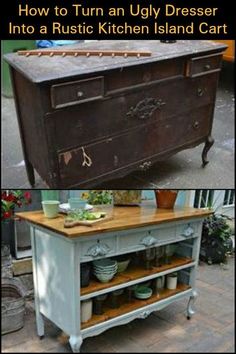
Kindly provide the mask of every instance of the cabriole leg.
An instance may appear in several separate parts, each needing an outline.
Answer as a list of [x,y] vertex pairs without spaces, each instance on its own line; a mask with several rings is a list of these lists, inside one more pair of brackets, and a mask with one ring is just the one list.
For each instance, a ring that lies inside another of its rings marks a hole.
[[25,160],[25,164],[28,180],[32,188],[34,188],[35,184],[35,178],[34,169],[31,163],[26,159]]
[[205,145],[202,152],[202,167],[204,167],[210,162],[207,160],[207,156],[208,152],[214,143],[214,139],[210,136],[208,136],[206,140]]
[[69,341],[70,345],[73,352],[74,353],[80,353],[80,348],[82,344],[83,341],[82,336],[75,336],[71,335]]
[[193,310],[193,305],[196,300],[196,299],[198,295],[197,291],[195,289],[190,297],[187,308],[187,319],[191,319],[191,318],[195,313],[194,308]]

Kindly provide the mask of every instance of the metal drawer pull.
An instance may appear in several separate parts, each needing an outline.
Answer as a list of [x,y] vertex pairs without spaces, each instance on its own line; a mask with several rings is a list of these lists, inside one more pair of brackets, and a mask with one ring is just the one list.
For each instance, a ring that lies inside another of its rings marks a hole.
[[203,96],[204,92],[204,91],[202,88],[198,88],[197,93],[198,96],[201,97]]
[[193,128],[197,130],[199,127],[199,122],[197,121],[196,120],[193,124]]
[[211,69],[211,65],[210,64],[206,64],[204,67],[205,70],[210,70]]
[[108,255],[106,254],[110,252],[110,247],[105,244],[98,243],[98,244],[91,246],[88,250],[86,255],[89,256],[95,257],[99,256],[103,256]]
[[77,97],[80,98],[84,96],[84,92],[82,91],[78,91],[77,93]]
[[143,238],[140,243],[146,247],[149,247],[156,244],[157,243],[157,239],[151,236],[147,236]]
[[190,225],[190,223],[187,228],[183,231],[182,236],[189,237],[193,235],[194,234],[194,230]]
[[150,98],[146,98],[137,103],[138,104],[134,107],[131,107],[129,111],[128,111],[126,115],[129,117],[135,117],[141,119],[147,119],[151,117],[153,113],[156,109],[160,109],[162,106],[166,104],[162,99]]
[[143,171],[146,171],[147,170],[151,167],[152,163],[149,161],[147,162],[145,162],[138,167]]

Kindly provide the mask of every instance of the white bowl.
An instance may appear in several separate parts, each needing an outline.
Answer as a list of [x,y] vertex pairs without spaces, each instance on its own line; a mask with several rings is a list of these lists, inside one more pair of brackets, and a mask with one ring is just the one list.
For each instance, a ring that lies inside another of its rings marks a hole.
[[115,274],[108,275],[96,274],[95,274],[97,278],[100,282],[105,283],[109,282],[114,276]]
[[110,258],[105,258],[107,259],[102,259],[95,261],[93,261],[93,266],[95,267],[99,267],[104,268],[117,266],[117,261],[109,259]]

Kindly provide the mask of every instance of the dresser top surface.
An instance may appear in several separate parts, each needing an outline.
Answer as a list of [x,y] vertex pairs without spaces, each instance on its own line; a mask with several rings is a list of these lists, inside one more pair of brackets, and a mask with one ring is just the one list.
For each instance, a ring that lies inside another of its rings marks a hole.
[[112,220],[102,222],[92,226],[78,226],[71,228],[64,228],[64,220],[65,216],[60,214],[57,218],[51,219],[46,218],[43,213],[42,210],[16,213],[17,216],[29,222],[56,232],[69,238],[73,238],[81,236],[88,236],[100,233],[118,231],[160,224],[168,222],[186,220],[196,218],[205,218],[213,212],[208,209],[198,209],[186,207],[184,208],[177,207],[173,210],[161,209],[157,209],[153,203],[147,202],[143,202],[141,207],[113,207],[113,216]]
[[[175,43],[162,43],[158,40],[104,40],[102,41],[92,42],[66,46],[65,49],[104,50],[139,51],[151,51],[152,55],[149,57],[118,57],[105,56],[101,57],[97,56],[89,56],[91,57],[81,56],[76,57],[70,56],[63,57],[61,56],[43,56],[39,57],[35,56],[21,56],[16,53],[11,53],[4,56],[7,62],[31,81],[36,83],[40,83],[82,75],[92,74],[108,70],[127,67],[181,57],[191,55],[204,55],[204,53],[223,52],[227,47],[226,45],[208,40],[179,40]],[[60,49],[63,47],[55,47],[51,49]]]

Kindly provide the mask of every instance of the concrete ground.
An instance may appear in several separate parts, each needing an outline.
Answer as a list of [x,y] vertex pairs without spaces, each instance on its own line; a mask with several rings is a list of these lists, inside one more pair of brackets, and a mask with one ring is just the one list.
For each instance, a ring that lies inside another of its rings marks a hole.
[[[160,311],[154,313],[144,320],[135,320],[129,324],[113,328],[97,336],[85,339],[81,348],[81,352],[88,353],[125,353],[149,352],[158,353],[166,352],[187,353],[231,353],[235,353],[234,305],[234,256],[228,260],[227,266],[215,265],[210,266],[204,263],[199,264],[197,280],[197,287],[199,296],[195,304],[196,313],[189,322],[186,318],[185,313],[187,298],[172,304]],[[27,352],[38,352],[71,353],[68,343],[60,343],[60,330],[47,320],[45,338],[40,341],[36,334],[35,325],[35,318],[32,304],[28,303],[24,328],[17,332],[2,336],[2,352],[16,352],[20,353]]]
[[[219,87],[217,97],[213,130],[213,136],[216,142],[208,154],[210,162],[208,166],[203,170],[201,166],[201,154],[203,145],[179,153],[165,161],[156,163],[152,168],[146,172],[134,172],[130,175],[122,179],[105,182],[96,188],[116,189],[119,188],[138,188],[142,189],[163,188],[177,188],[181,189],[210,188],[221,189],[234,188],[234,103],[233,64],[224,63]],[[14,105],[13,99],[9,99],[2,97],[2,188],[30,188],[26,175]],[[36,181],[36,188],[44,188],[47,187],[37,174]]]

